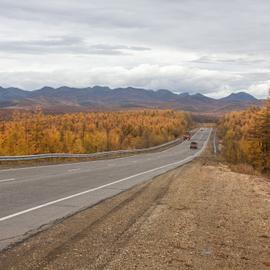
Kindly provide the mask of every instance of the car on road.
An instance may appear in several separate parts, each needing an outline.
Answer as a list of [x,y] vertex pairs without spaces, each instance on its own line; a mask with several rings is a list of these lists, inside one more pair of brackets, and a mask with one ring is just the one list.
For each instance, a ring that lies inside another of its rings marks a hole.
[[198,143],[193,141],[190,143],[190,149],[198,149]]

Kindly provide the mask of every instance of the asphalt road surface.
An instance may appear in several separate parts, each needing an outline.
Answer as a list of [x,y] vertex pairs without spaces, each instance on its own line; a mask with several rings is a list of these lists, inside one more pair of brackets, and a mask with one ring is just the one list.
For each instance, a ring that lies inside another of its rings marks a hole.
[[137,184],[150,179],[177,167],[190,161],[200,154],[205,147],[212,131],[213,130],[205,128],[200,130],[192,137],[192,141],[198,142],[198,150],[193,150],[189,149],[190,142],[188,141],[182,143],[169,149],[156,153],[141,154],[129,157],[115,159],[77,163],[13,169],[5,170],[0,170],[0,249],[6,248],[11,244],[21,240],[28,236],[58,220],[97,203],[107,198],[115,195]]

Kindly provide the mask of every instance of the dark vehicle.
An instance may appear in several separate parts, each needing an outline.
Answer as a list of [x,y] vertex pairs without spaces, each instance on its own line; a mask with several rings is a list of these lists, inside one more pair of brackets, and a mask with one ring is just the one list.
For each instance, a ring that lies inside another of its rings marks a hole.
[[190,149],[198,149],[198,143],[196,142],[191,142],[190,147]]
[[186,133],[185,135],[184,133],[183,139],[186,140],[190,140],[191,138],[191,134],[190,133]]

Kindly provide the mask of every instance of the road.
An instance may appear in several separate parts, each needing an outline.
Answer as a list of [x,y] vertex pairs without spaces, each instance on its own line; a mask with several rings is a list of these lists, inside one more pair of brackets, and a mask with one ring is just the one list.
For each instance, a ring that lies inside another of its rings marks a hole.
[[200,154],[206,145],[212,131],[206,128],[197,132],[191,139],[198,142],[199,148],[196,150],[189,150],[189,142],[185,142],[164,151],[157,153],[151,153],[116,159],[67,164],[55,165],[4,170],[0,170],[0,250],[15,242],[19,241],[58,220],[97,203],[105,199],[113,196],[137,184],[150,179],[177,167],[191,160]]

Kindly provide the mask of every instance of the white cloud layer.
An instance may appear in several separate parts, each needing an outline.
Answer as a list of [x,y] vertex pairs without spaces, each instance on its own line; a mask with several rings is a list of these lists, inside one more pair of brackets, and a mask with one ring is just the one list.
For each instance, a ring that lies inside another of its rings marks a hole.
[[31,90],[47,85],[52,86],[68,85],[78,87],[98,85],[107,85],[113,87],[133,86],[154,89],[166,88],[178,92],[200,92],[213,97],[220,97],[234,91],[244,90],[260,98],[266,97],[270,82],[270,2],[266,0],[255,1],[251,0],[230,0],[226,1],[202,0],[140,0],[136,1],[124,0],[104,0],[96,1],[82,0],[34,1],[0,0],[0,86],[15,86]]

